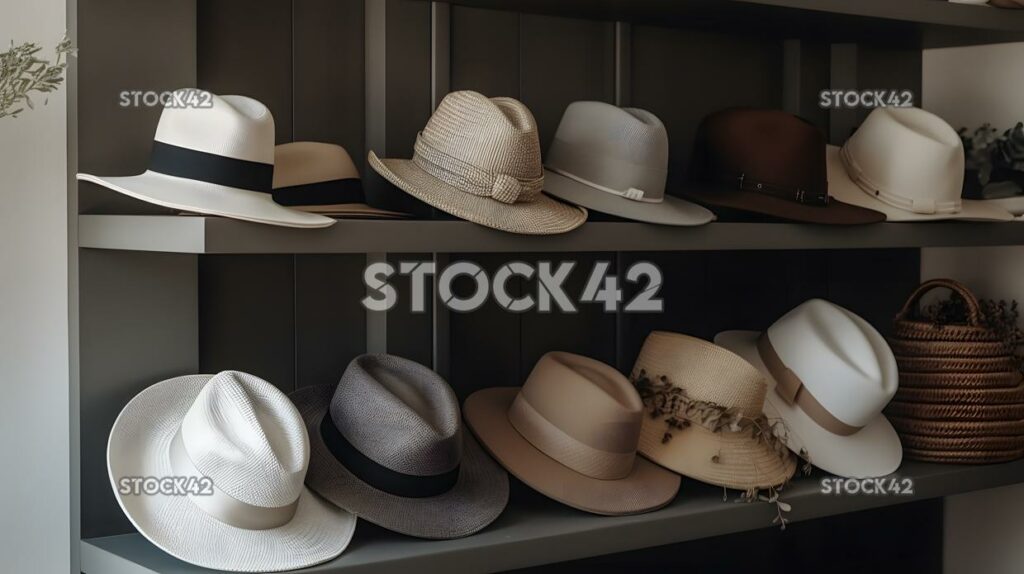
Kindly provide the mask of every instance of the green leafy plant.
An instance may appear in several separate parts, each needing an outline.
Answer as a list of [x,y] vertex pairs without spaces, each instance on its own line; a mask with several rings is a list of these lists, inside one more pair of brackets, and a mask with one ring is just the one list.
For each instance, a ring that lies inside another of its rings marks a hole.
[[0,118],[17,116],[27,108],[34,109],[35,103],[32,98],[33,94],[42,94],[44,98],[43,103],[47,103],[46,95],[52,93],[62,85],[67,64],[67,58],[75,53],[70,40],[65,36],[57,45],[53,61],[41,58],[40,53],[43,48],[35,43],[26,43],[16,46],[12,39],[9,50],[0,53]]
[[962,128],[958,131],[964,147],[965,155],[965,167],[967,171],[976,173],[976,184],[982,188],[1000,182],[1015,188],[1011,194],[1007,189],[997,190],[998,185],[986,190],[982,197],[998,197],[1020,193],[1020,183],[1024,178],[1024,122],[1018,122],[1015,126],[1000,133],[990,124],[986,123],[972,131]]

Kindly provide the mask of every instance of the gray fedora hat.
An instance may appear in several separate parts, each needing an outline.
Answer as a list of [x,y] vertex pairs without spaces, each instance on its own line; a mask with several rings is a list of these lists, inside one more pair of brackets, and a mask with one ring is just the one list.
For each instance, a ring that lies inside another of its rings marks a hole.
[[579,101],[568,105],[548,152],[545,164],[545,191],[560,199],[599,212],[639,221],[669,225],[694,226],[706,224],[716,219],[712,212],[694,203],[665,194],[669,159],[669,139],[664,124],[652,112],[634,108],[621,108],[607,103],[594,101]]
[[311,448],[307,485],[325,499],[367,521],[399,533],[427,539],[450,539],[475,533],[494,521],[506,506],[509,495],[509,475],[485,453],[463,426],[457,397],[447,382],[427,367],[406,359],[389,355],[362,355],[352,360],[337,386],[304,387],[290,395],[308,426]]

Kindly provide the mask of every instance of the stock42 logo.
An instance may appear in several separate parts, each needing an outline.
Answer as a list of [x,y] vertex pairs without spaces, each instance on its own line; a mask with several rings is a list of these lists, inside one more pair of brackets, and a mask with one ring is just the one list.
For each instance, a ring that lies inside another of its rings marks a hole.
[[[410,288],[410,308],[412,312],[426,312],[426,299],[434,288],[439,302],[455,312],[472,312],[491,300],[510,312],[526,311],[575,313],[579,309],[566,291],[565,284],[576,268],[576,263],[564,261],[557,264],[544,260],[535,265],[517,261],[505,264],[491,275],[475,263],[463,261],[447,265],[438,274],[435,263],[418,261],[395,264],[382,262],[370,264],[363,273],[368,294],[361,302],[370,311],[389,311],[399,303],[399,292],[391,282],[398,276],[408,277]],[[662,285],[662,271],[651,262],[636,262],[625,271],[624,282],[637,286],[627,302],[619,277],[611,272],[612,264],[607,261],[599,261],[592,268],[578,297],[579,304],[599,304],[607,312],[658,313],[663,311],[663,301],[659,296]],[[512,278],[520,278],[524,287],[514,294],[509,291]],[[457,280],[463,288],[456,290]]]

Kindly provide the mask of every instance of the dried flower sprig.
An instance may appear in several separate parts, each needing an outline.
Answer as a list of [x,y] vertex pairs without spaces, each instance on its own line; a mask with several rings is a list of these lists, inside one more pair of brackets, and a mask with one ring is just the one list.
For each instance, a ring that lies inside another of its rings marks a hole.
[[[642,368],[634,377],[633,382],[639,393],[650,416],[655,419],[663,417],[667,428],[661,442],[666,443],[673,438],[673,431],[686,428],[695,423],[717,433],[727,429],[733,432],[749,432],[751,436],[766,445],[781,457],[786,458],[792,455],[786,444],[787,430],[782,420],[771,421],[762,414],[757,417],[747,417],[737,409],[710,402],[696,400],[688,396],[684,389],[675,385],[664,375],[652,377]],[[772,523],[777,524],[784,530],[788,521],[784,515],[792,509],[791,505],[781,500],[779,495],[788,483],[765,489],[752,488],[743,492],[737,502],[763,502],[775,505],[777,515]],[[804,460],[800,470],[803,475],[809,475],[812,469],[809,456],[805,449],[798,454]],[[712,463],[719,464],[721,456],[719,452],[710,459]],[[728,489],[723,487],[723,502],[728,502]]]
[[[1015,350],[1024,345],[1024,333],[1019,326],[1020,313],[1017,301],[995,300],[981,299],[978,304],[981,310],[981,324],[999,337],[1009,350]],[[935,323],[935,328],[939,329],[947,325],[965,325],[968,320],[968,310],[966,302],[959,294],[953,293],[948,297],[928,305],[921,309],[920,318]]]
[[735,407],[727,407],[711,402],[697,400],[689,397],[684,389],[671,383],[665,375],[652,377],[644,370],[640,370],[633,381],[651,418],[665,417],[666,429],[662,439],[663,444],[671,440],[673,431],[688,427],[692,423],[696,423],[713,432],[720,432],[724,430],[747,433],[769,447],[781,457],[789,457],[790,453],[785,441],[786,431],[784,423],[780,420],[770,421],[762,414],[756,417],[748,417]]
[[[57,45],[55,59],[51,62],[38,56],[43,48],[35,43],[26,43],[15,46],[13,39],[8,50],[0,53],[0,118],[9,116],[16,117],[27,108],[34,109],[35,105],[31,94],[48,94],[57,90],[63,82],[68,57],[75,54],[69,38],[65,35]],[[44,105],[48,102],[48,98],[44,97]]]

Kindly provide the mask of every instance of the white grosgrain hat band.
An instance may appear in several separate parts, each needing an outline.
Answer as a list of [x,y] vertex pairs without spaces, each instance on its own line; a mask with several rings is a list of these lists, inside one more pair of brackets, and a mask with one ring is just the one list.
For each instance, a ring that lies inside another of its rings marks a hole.
[[[279,527],[291,521],[298,507],[298,496],[289,504],[277,507],[262,507],[249,504],[234,497],[219,488],[211,482],[211,493],[189,494],[189,499],[205,513],[225,524],[247,530],[265,530]],[[190,477],[206,477],[196,466],[183,442],[181,428],[172,439],[169,451],[169,458],[172,468],[177,476]]]
[[559,168],[547,165],[545,169],[571,179],[594,189],[630,200],[645,203],[657,204],[663,202],[663,196],[653,197],[647,197],[647,192],[632,187],[624,191],[617,190],[606,187],[581,177]]
[[883,190],[881,186],[871,181],[855,160],[848,146],[844,145],[840,150],[840,156],[847,173],[851,180],[870,196],[899,209],[922,214],[954,214],[960,212],[963,204],[960,198],[948,201],[937,201],[933,199],[916,199],[905,197],[899,194]]

